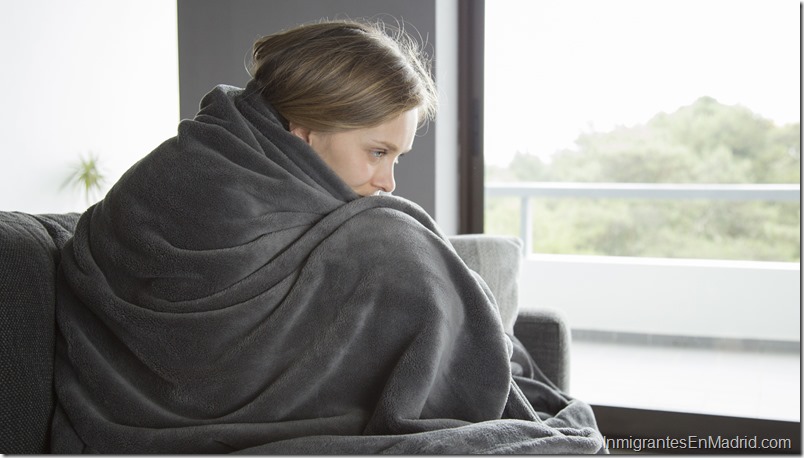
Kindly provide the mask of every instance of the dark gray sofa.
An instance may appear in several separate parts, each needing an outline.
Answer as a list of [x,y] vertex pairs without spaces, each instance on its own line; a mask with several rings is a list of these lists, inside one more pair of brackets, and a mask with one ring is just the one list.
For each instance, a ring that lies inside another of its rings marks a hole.
[[[55,340],[56,274],[60,257],[59,251],[70,238],[80,215],[76,213],[35,215],[18,212],[0,212],[0,454],[39,454],[49,452],[50,424],[54,408],[53,364]],[[484,277],[498,300],[504,325],[524,344],[545,374],[560,388],[567,392],[569,381],[569,332],[562,318],[554,312],[546,310],[518,310],[517,290],[520,246],[516,238],[476,235],[452,237],[451,241],[468,266]]]

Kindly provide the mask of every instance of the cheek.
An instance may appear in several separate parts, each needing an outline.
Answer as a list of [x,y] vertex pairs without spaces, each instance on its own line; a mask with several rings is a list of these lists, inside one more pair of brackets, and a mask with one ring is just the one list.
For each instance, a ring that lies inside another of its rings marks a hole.
[[366,156],[357,152],[349,152],[348,154],[344,154],[341,158],[341,166],[345,169],[343,172],[354,178],[363,177],[369,175],[371,167]]
[[371,175],[370,166],[366,160],[361,160],[358,154],[342,154],[331,156],[329,164],[342,180],[351,186],[357,186],[361,185],[369,180]]
[[372,166],[366,161],[358,161],[353,162],[351,169],[351,173],[353,180],[358,184],[363,184],[370,181],[374,170]]

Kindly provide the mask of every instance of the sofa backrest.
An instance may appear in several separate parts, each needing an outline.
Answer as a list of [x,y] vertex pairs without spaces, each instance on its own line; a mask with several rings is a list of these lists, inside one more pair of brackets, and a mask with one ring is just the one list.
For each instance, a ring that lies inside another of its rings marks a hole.
[[79,216],[75,213],[59,215],[32,215],[16,212],[0,212],[0,454],[36,454],[49,451],[49,430],[54,407],[53,372],[55,321],[54,317],[56,270],[60,249],[72,234]]

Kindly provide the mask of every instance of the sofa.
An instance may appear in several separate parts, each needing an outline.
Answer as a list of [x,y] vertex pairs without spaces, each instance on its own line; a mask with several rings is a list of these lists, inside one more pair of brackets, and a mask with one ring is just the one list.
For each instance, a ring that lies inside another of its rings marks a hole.
[[[0,212],[0,454],[39,454],[49,452],[50,425],[54,410],[54,386],[53,367],[55,339],[56,275],[60,258],[60,250],[69,239],[80,216],[76,213],[56,214],[30,214],[19,212]],[[485,279],[497,300],[502,321],[507,331],[520,340],[535,360],[544,374],[565,392],[569,390],[569,331],[560,314],[552,310],[526,308],[519,310],[518,281],[521,244],[517,238],[483,235],[461,235],[449,239],[465,263]]]

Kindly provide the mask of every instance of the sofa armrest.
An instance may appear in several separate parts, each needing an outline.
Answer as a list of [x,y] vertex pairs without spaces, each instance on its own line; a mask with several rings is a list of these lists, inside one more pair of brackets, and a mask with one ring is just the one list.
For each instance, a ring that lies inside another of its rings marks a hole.
[[565,392],[569,392],[570,378],[570,350],[571,338],[570,331],[562,315],[554,310],[546,309],[524,310],[520,309],[514,327],[514,335],[521,342],[545,375],[560,389]]
[[39,454],[49,451],[50,426],[55,403],[53,384],[55,333],[56,272],[61,249],[71,235],[79,214],[51,215],[32,215],[19,212],[0,212],[0,452],[14,454]]

